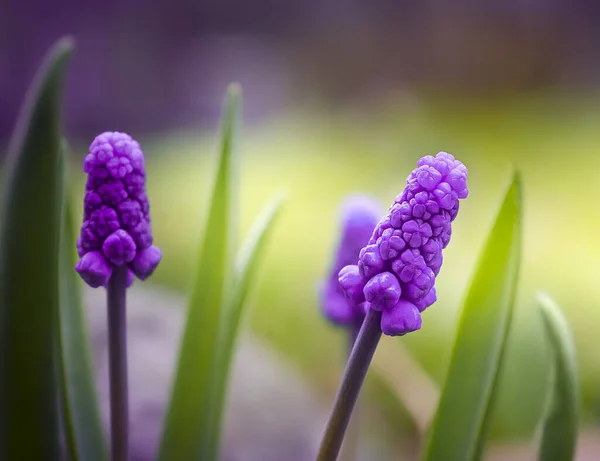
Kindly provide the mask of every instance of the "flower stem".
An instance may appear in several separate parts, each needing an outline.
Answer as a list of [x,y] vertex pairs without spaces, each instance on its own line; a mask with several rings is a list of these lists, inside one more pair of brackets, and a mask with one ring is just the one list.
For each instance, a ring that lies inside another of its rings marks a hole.
[[325,430],[318,456],[316,461],[336,461],[338,456],[351,415],[357,400],[369,366],[381,336],[381,312],[369,309],[350,355],[335,401],[332,411]]
[[110,397],[111,445],[112,461],[128,461],[128,391],[127,358],[126,311],[126,298],[127,266],[114,267],[112,276],[108,283],[107,294],[109,362]]
[[350,356],[359,334],[362,326],[362,320],[361,322],[354,325],[348,329],[348,351],[347,349],[348,358],[348,360]]
[[[358,442],[360,434],[359,419],[360,421],[360,402],[356,401],[353,413],[354,417],[349,422],[346,431],[346,436],[341,447],[340,458],[343,461],[353,461],[357,458]],[[362,322],[361,318],[361,322],[349,328],[347,332],[348,346],[347,351],[346,362],[349,358],[361,328]]]

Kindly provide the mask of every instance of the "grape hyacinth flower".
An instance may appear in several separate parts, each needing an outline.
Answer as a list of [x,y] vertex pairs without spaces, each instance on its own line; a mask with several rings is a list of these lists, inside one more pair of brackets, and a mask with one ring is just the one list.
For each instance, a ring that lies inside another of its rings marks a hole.
[[85,157],[83,171],[88,174],[84,203],[84,216],[77,247],[80,259],[76,267],[78,273],[87,284],[94,288],[107,285],[115,268],[125,266],[128,287],[133,283],[134,275],[143,281],[150,276],[160,261],[161,253],[157,247],[152,245],[153,240],[150,222],[148,197],[145,192],[145,179],[144,156],[138,143],[125,133],[107,132],[96,137],[89,149],[89,154]]
[[381,206],[374,198],[356,194],[350,196],[342,203],[340,215],[341,228],[340,237],[330,272],[328,276],[320,288],[320,301],[322,312],[327,319],[338,326],[346,327],[351,331],[358,330],[363,321],[366,314],[366,303],[363,301],[356,303],[351,299],[346,297],[338,282],[338,274],[342,268],[354,263],[358,258],[360,251],[369,240],[378,221],[381,213]]
[[[435,281],[442,264],[442,250],[448,245],[452,230],[451,224],[458,212],[459,200],[468,197],[467,168],[447,152],[439,152],[436,157],[426,156],[419,160],[418,167],[407,178],[405,190],[397,197],[387,213],[377,225],[368,243],[361,251],[357,264],[343,269],[339,275],[339,280],[347,298],[357,301],[364,298],[370,308],[381,312],[381,329],[384,334],[392,336],[402,335],[421,328],[421,313],[436,301]],[[353,277],[348,277],[349,273],[357,274]]]
[[107,297],[109,348],[109,363],[111,426],[111,451],[113,460],[126,461],[128,457],[128,418],[126,332],[126,290],[133,282],[135,276],[144,281],[153,273],[161,258],[161,251],[154,245],[150,223],[149,204],[145,189],[145,173],[144,156],[139,144],[128,134],[117,132],[106,132],[97,136],[89,147],[89,152],[84,160],[83,171],[88,174],[84,199],[84,213],[80,236],[77,242],[77,248],[80,259],[75,268],[83,280],[92,288],[107,287]]
[[347,299],[355,303],[365,302],[368,307],[368,311],[349,359],[323,439],[317,461],[333,461],[337,458],[350,417],[372,358],[382,333],[391,336],[401,336],[421,328],[421,313],[436,301],[435,282],[443,261],[442,251],[449,243],[452,231],[452,223],[458,214],[459,200],[468,197],[467,178],[468,172],[466,167],[449,153],[441,152],[434,156],[425,156],[418,161],[416,169],[407,177],[405,190],[398,195],[386,214],[378,223],[367,245],[361,249],[357,263],[343,267],[339,273],[339,283]]

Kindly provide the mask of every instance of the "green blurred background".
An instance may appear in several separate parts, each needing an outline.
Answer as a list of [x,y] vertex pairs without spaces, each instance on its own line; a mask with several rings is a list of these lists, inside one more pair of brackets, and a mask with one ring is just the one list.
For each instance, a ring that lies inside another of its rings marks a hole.
[[[190,289],[217,146],[216,129],[220,104],[228,80],[241,81],[245,94],[241,195],[242,227],[245,231],[264,202],[281,188],[291,196],[271,242],[265,270],[250,310],[247,326],[302,369],[327,404],[334,394],[342,368],[345,344],[343,334],[323,321],[317,303],[317,285],[328,269],[337,238],[339,205],[348,193],[362,192],[374,195],[387,207],[403,187],[405,178],[420,156],[446,150],[468,165],[470,196],[462,205],[437,283],[439,301],[425,313],[422,331],[396,341],[407,347],[436,382],[444,378],[459,309],[475,263],[514,166],[523,172],[525,207],[524,252],[518,301],[492,434],[498,440],[526,440],[532,436],[541,411],[546,385],[547,362],[534,296],[539,289],[549,292],[562,306],[574,332],[580,364],[585,425],[594,425],[600,409],[600,284],[596,283],[600,267],[599,215],[596,199],[600,193],[600,102],[597,34],[600,12],[587,2],[482,2],[476,7],[450,7],[442,2],[352,2],[343,7],[332,2],[279,6],[263,0],[251,11],[237,3],[197,5],[184,1],[151,5],[139,16],[131,1],[108,6],[109,13],[69,8],[69,2],[60,2],[61,19],[29,38],[14,26],[0,43],[0,96],[0,133],[7,138],[25,87],[44,49],[56,33],[73,31],[80,44],[68,86],[66,128],[77,156],[73,161],[73,199],[80,211],[84,177],[79,164],[93,135],[106,129],[127,131],[139,139],[146,153],[155,240],[165,256],[151,283],[187,294]],[[368,383],[367,396],[390,435],[415,434],[409,417],[382,378],[374,373]],[[24,31],[47,25],[43,18],[31,16],[9,1],[0,8],[24,22]],[[166,9],[175,16],[161,22]]]
[[[548,95],[483,103],[450,100],[423,101],[417,106],[402,100],[391,100],[366,117],[307,112],[291,113],[265,125],[245,130],[242,147],[243,155],[241,190],[242,225],[245,230],[269,195],[283,188],[291,197],[273,237],[267,263],[250,315],[250,328],[299,365],[324,393],[333,394],[337,385],[345,343],[342,333],[327,325],[317,309],[316,287],[326,272],[336,241],[338,206],[348,193],[359,191],[375,195],[387,206],[402,188],[405,177],[420,156],[443,149],[454,153],[469,166],[470,197],[464,203],[455,225],[452,243],[446,250],[443,270],[438,278],[439,300],[424,316],[424,328],[401,340],[437,382],[444,378],[457,314],[477,257],[499,205],[513,164],[523,172],[525,205],[524,255],[518,303],[493,434],[503,437],[530,437],[541,411],[546,383],[546,360],[534,295],[539,289],[553,294],[565,309],[575,335],[580,358],[586,421],[591,424],[597,416],[600,358],[597,353],[600,316],[597,309],[600,291],[594,281],[599,269],[596,200],[600,114],[600,104],[589,98],[567,100]],[[214,162],[211,155],[216,150],[217,135],[180,135],[148,140],[144,144],[148,159],[148,182],[156,241],[164,251],[164,261],[151,281],[189,293]],[[374,398],[383,393],[381,404],[390,404],[384,386],[375,385]],[[84,176],[77,172],[77,202]]]

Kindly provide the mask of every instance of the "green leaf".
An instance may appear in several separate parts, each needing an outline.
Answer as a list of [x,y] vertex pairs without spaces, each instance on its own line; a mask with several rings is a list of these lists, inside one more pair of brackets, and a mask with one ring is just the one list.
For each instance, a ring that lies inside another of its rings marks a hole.
[[234,238],[237,234],[236,207],[238,176],[236,169],[237,161],[234,151],[234,139],[240,111],[240,89],[236,86],[229,88],[223,123],[220,154],[209,210],[201,253],[198,265],[195,286],[190,302],[180,350],[179,359],[158,458],[164,461],[190,461],[197,460],[208,461],[207,452],[211,443],[211,389],[216,368],[216,357],[215,350],[218,346],[219,320],[226,293],[230,292],[232,285],[231,271],[233,254]]
[[67,64],[73,48],[71,40],[63,39],[56,44],[47,56],[28,94],[9,148],[0,224],[0,460],[57,460],[59,456],[57,418],[57,394],[55,370],[56,330],[59,296],[59,249],[64,191],[64,159],[60,147],[60,110],[63,85]]
[[569,461],[573,459],[577,442],[579,411],[579,386],[575,348],[569,327],[560,308],[551,297],[541,293],[538,297],[545,332],[550,348],[552,360],[548,405],[542,426],[542,435],[538,457],[538,461]]
[[488,239],[485,245],[465,300],[446,379],[424,453],[423,459],[427,461],[473,461],[479,459],[483,445],[486,429],[491,418],[491,411],[511,322],[520,262],[521,242],[521,191],[519,175],[515,173]]
[[210,400],[213,404],[211,411],[211,421],[209,425],[213,431],[209,437],[208,460],[218,460],[221,426],[230,368],[242,313],[249,290],[257,276],[266,251],[268,240],[285,199],[284,195],[278,195],[269,202],[255,220],[237,256],[234,268],[233,282],[233,288],[230,296],[224,307],[220,320],[218,346],[214,349],[217,355],[216,362],[216,368]]
[[[73,234],[72,212],[67,202],[62,230],[60,253],[60,291],[59,320],[60,364],[60,382],[62,389],[62,398],[65,433],[71,461],[103,461],[109,459],[102,427],[93,371],[91,366],[92,362],[91,345],[80,294],[80,284],[74,268],[76,260],[75,245],[76,240]],[[64,151],[68,152],[65,145]]]

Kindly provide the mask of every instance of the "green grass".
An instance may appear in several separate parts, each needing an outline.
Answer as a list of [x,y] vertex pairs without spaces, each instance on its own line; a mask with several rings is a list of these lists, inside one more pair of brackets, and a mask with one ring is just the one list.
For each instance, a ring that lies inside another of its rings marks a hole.
[[[596,234],[600,221],[596,203],[600,182],[596,179],[600,166],[600,99],[590,95],[577,99],[535,97],[483,104],[446,101],[407,107],[403,101],[390,101],[382,109],[363,118],[306,112],[283,117],[270,125],[245,129],[240,189],[243,232],[271,194],[283,187],[290,191],[290,200],[272,238],[262,282],[251,312],[250,327],[306,371],[327,398],[335,392],[344,342],[339,332],[325,324],[316,306],[316,286],[326,269],[335,240],[337,208],[346,193],[363,190],[379,197],[387,206],[401,189],[418,157],[444,150],[454,153],[469,167],[471,196],[464,201],[454,227],[453,241],[444,253],[444,265],[437,282],[439,302],[425,313],[423,331],[402,339],[437,381],[444,377],[455,326],[455,318],[464,290],[497,208],[512,163],[522,171],[525,195],[522,279],[493,428],[495,436],[530,436],[541,412],[547,366],[540,321],[532,294],[540,288],[551,293],[561,304],[572,327],[579,356],[586,418],[592,417],[600,381],[600,359],[595,352],[600,345],[597,332],[600,321],[600,287],[596,280],[600,267],[600,241]],[[216,136],[174,136],[141,141],[148,158],[148,185],[156,243],[163,249],[164,258],[152,281],[188,294],[191,289],[193,265],[202,224],[199,220],[208,198]]]

